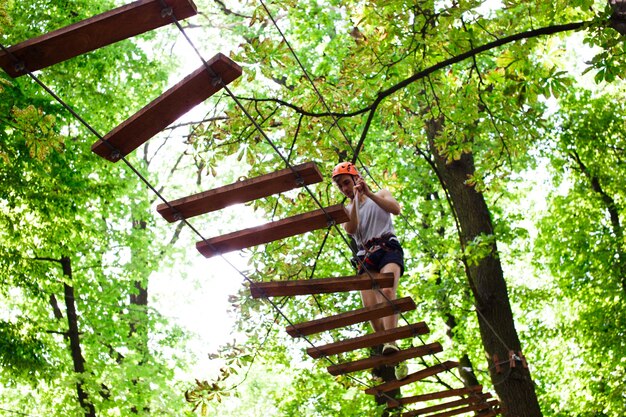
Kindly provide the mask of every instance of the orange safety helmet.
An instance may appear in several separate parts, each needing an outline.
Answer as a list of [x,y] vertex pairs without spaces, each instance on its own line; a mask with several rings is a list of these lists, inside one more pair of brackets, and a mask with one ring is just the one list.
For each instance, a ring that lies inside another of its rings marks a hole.
[[342,162],[335,166],[332,172],[332,178],[334,179],[336,176],[344,174],[360,177],[360,175],[356,168],[354,164],[350,162]]

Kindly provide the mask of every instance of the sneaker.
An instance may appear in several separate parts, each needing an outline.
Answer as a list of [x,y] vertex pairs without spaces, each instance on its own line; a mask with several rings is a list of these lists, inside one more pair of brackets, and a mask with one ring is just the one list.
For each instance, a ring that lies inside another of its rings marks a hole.
[[383,345],[382,352],[383,355],[388,355],[399,351],[400,350],[395,342],[390,342],[392,343],[386,343]]
[[372,383],[377,384],[375,385],[380,385],[384,383],[385,382],[383,378],[381,376],[373,375],[372,375]]
[[385,382],[379,369],[374,368],[371,372],[372,378],[372,382],[377,385],[382,384]]
[[407,377],[408,373],[408,367],[406,363],[407,362],[401,362],[397,364],[396,364],[394,369],[396,380],[401,380]]

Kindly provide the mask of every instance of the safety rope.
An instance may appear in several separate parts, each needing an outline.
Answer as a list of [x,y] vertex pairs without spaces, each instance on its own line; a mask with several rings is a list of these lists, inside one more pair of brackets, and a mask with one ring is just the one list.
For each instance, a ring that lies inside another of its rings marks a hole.
[[[312,80],[295,51],[277,23],[269,9],[266,5],[263,0],[260,0],[260,2],[279,33],[283,41],[288,48],[314,90],[320,99],[335,124],[339,129],[347,143],[355,154],[353,159],[359,162],[361,166],[377,187],[382,188],[366,166],[358,157],[358,155],[341,126],[338,122],[320,91]],[[416,236],[421,237],[414,226],[413,226],[405,215],[401,213],[400,216],[403,220],[414,232]],[[405,323],[410,324],[405,315],[394,306],[394,311]],[[380,289],[376,288],[379,294],[391,305],[393,305],[392,300]],[[422,336],[414,332],[414,337],[418,338],[423,346],[426,344]],[[435,353],[431,356],[440,364],[444,363]],[[446,370],[463,383],[465,382],[451,370]],[[363,268],[369,276],[374,283],[374,277],[367,268]],[[356,256],[356,252],[352,250],[353,255],[359,263],[361,261]],[[350,246],[347,239],[342,235],[343,240]],[[358,266],[364,266],[362,263]]]
[[[77,120],[97,138],[103,142],[113,152],[118,154],[119,158],[155,195],[161,201],[180,218],[183,223],[192,230],[194,234],[212,250],[216,252],[228,265],[253,287],[258,284],[225,257],[172,205],[130,161],[112,144],[107,140],[68,104],[34,74],[0,42],[0,48],[34,81],[60,104]],[[213,76],[216,83],[221,85],[234,100],[258,130],[299,180],[302,181],[301,176],[286,159],[245,108],[223,82],[210,68],[182,27],[171,9],[164,0],[160,0],[163,6],[163,15],[171,17],[173,21],[198,55],[209,73]],[[304,187],[315,202],[326,215],[328,220],[328,226],[337,228],[335,222],[309,188],[305,184]],[[284,313],[271,298],[264,296],[264,300],[269,303],[272,307],[291,327],[295,325]],[[319,352],[319,348],[306,336],[297,331],[299,337],[303,339],[315,350]],[[360,385],[371,388],[368,384],[351,375],[347,375],[347,378]],[[327,356],[321,355],[330,365],[336,365],[335,361]],[[264,290],[260,288],[260,293],[264,294]],[[394,398],[385,394],[390,400]]]

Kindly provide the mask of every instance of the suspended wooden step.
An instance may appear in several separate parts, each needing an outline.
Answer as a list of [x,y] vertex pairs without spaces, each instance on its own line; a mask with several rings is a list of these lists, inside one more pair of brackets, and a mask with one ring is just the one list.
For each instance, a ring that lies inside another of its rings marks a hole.
[[463,396],[482,392],[482,385],[476,385],[474,386],[447,390],[433,393],[429,393],[408,397],[401,398],[390,400],[387,402],[388,407],[397,407],[414,403],[457,396]]
[[436,342],[429,344],[410,348],[405,350],[401,350],[392,354],[375,356],[351,362],[332,365],[326,368],[330,374],[335,376],[381,366],[394,364],[411,359],[416,357],[420,357],[441,352],[443,349],[440,343]]
[[[489,410],[485,413],[480,413],[480,417],[492,417],[499,414],[499,410],[489,409],[495,407],[500,403],[496,400],[492,400],[492,401],[475,404],[453,410],[435,414],[430,414],[426,417],[449,417],[474,411]],[[412,414],[408,413],[403,413],[401,417],[409,417],[414,416],[417,414]]]
[[310,231],[327,227],[330,220],[336,224],[348,222],[348,215],[343,205],[338,204],[327,208],[317,210],[266,224],[201,241],[196,243],[197,250],[208,258],[219,254],[242,249],[305,233]]
[[370,320],[384,317],[401,312],[409,311],[416,308],[415,302],[409,297],[406,297],[374,305],[360,309],[343,313],[333,316],[293,325],[286,328],[287,333],[294,337],[300,337],[346,326]]
[[323,178],[315,163],[311,162],[285,169],[268,174],[227,185],[173,201],[168,204],[159,204],[157,210],[167,221],[172,222],[185,218],[189,218],[221,209],[234,204],[248,202],[292,189],[297,187],[321,182]]
[[[448,402],[419,409],[410,411],[402,414],[402,417],[413,417],[435,412],[448,409],[470,404],[485,403],[485,399],[491,398],[491,394],[485,393],[487,394],[478,394],[462,399]],[[455,411],[454,409],[449,411]]]
[[307,353],[313,358],[317,358],[370,347],[418,335],[426,334],[430,331],[428,327],[424,322],[418,323],[372,333],[359,337],[333,343],[318,347],[312,347],[307,349]]
[[390,381],[365,390],[365,394],[375,395],[379,395],[385,392],[393,390],[400,387],[423,379],[436,374],[458,367],[460,363],[452,361],[445,361],[445,362],[426,368],[415,373],[410,374],[405,378],[399,381]]
[[[12,77],[17,77],[25,74],[29,71],[35,71],[116,42],[157,28],[172,23],[171,15],[164,12],[160,0],[139,0],[60,29],[23,42],[8,48],[9,53],[0,50],[0,66]],[[190,0],[165,0],[177,19],[181,20],[197,14],[196,5]],[[19,62],[15,62],[13,55]]]
[[280,296],[287,296],[306,295],[327,293],[344,292],[377,288],[389,288],[393,286],[394,282],[394,277],[393,273],[371,273],[354,276],[301,280],[265,282],[256,283],[250,286],[251,295],[254,298]]
[[[212,76],[203,65],[149,104],[107,134],[102,140],[98,140],[91,148],[93,152],[113,162],[130,153],[169,125],[185,113],[221,89],[221,85],[215,82]],[[240,66],[222,54],[219,53],[207,62],[213,72],[226,84],[230,83],[241,75],[242,71]]]

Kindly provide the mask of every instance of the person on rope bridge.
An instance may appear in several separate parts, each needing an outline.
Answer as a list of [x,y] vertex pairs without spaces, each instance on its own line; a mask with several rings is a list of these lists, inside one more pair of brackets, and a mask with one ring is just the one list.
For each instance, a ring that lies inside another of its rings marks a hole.
[[[404,271],[404,252],[398,239],[394,234],[394,230],[391,215],[398,215],[401,211],[400,205],[388,190],[382,189],[374,193],[351,162],[342,162],[335,166],[332,173],[332,179],[344,196],[348,197],[351,201],[347,206],[349,221],[343,224],[345,231],[354,238],[357,244],[357,268],[359,274],[369,272],[393,273],[395,278],[393,287],[376,290],[365,290],[361,291],[363,305],[366,307],[396,299],[399,279]],[[398,314],[370,321],[375,332],[391,329],[397,327],[398,321]],[[390,354],[399,351],[397,343],[385,343],[382,348],[382,355]],[[396,366],[396,377],[400,379],[407,374],[406,365],[403,363]]]

